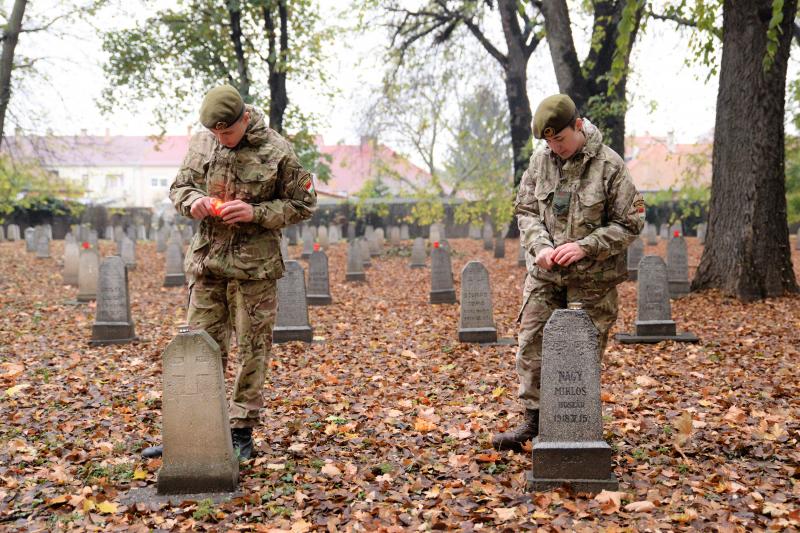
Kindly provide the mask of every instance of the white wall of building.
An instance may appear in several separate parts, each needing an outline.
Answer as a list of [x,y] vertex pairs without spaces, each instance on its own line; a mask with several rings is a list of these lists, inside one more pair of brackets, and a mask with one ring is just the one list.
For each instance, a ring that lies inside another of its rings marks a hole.
[[91,166],[51,166],[50,169],[56,171],[60,177],[70,180],[84,187],[87,191],[84,198],[111,207],[141,207],[154,208],[168,197],[169,188],[178,172],[179,167],[153,166]]

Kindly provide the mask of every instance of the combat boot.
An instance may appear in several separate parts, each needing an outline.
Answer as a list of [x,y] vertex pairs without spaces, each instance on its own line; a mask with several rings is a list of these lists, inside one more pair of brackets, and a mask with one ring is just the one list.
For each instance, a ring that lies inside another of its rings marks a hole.
[[525,417],[520,426],[509,432],[497,434],[492,437],[492,446],[497,450],[512,450],[521,454],[523,444],[537,436],[539,431],[539,410],[526,409],[525,413]]
[[245,427],[243,428],[235,428],[231,429],[232,441],[235,455],[238,455],[240,462],[251,458],[253,449],[252,428],[250,427]]

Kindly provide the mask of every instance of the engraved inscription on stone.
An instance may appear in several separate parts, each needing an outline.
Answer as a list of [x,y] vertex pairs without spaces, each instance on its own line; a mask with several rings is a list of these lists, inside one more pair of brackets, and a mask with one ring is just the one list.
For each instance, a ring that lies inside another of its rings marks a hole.
[[645,256],[639,263],[637,305],[637,321],[671,321],[671,306],[669,297],[666,265],[659,256]]
[[79,261],[78,284],[78,292],[77,301],[84,302],[94,300],[96,296],[99,265],[99,257],[95,248],[91,248],[81,251]]
[[479,261],[471,261],[462,269],[461,284],[461,328],[490,328],[494,327],[491,290],[488,271]]
[[669,239],[667,247],[667,277],[669,281],[688,281],[688,260],[686,240],[682,237]]
[[126,268],[121,258],[117,256],[112,256],[104,259],[100,267],[98,285],[97,311],[96,322],[125,322],[129,321],[128,300],[126,284]]
[[330,303],[330,299],[329,272],[327,255],[321,251],[314,251],[309,260],[309,274],[308,297],[308,303],[324,305]]
[[275,323],[276,327],[291,326],[305,326],[309,325],[306,298],[304,272],[303,267],[296,261],[287,261],[284,276],[277,281],[278,309]]

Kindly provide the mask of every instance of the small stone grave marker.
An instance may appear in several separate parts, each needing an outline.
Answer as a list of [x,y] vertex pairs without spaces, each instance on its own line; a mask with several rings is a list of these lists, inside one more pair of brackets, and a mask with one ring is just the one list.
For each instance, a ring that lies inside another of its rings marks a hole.
[[483,264],[478,261],[471,261],[462,269],[461,280],[461,297],[460,318],[458,330],[458,341],[468,343],[493,343],[497,341],[497,332],[493,318],[493,313],[491,289],[488,271]]
[[363,266],[363,262],[361,246],[358,240],[354,240],[348,244],[347,255],[346,281],[365,281],[366,277]]
[[328,256],[322,251],[315,249],[309,260],[309,278],[307,300],[308,305],[331,305],[332,299],[330,292]]
[[294,260],[290,260],[285,263],[286,269],[284,276],[277,281],[277,294],[278,306],[275,324],[273,331],[273,343],[281,343],[291,341],[301,341],[310,343],[313,339],[313,331],[309,323],[304,270],[300,263]]
[[518,252],[517,265],[521,267],[525,267],[527,266],[526,259],[526,251],[525,249],[521,244],[518,248]]
[[186,285],[186,278],[183,267],[184,259],[183,252],[181,246],[175,242],[171,242],[167,247],[165,261],[165,276],[164,287],[174,287]]
[[97,285],[98,281],[99,257],[96,248],[91,247],[81,249],[79,259],[78,284],[78,289],[77,302],[88,302],[96,299]]
[[483,240],[483,248],[488,251],[493,249],[493,233],[491,224],[488,223],[484,225],[482,234]]
[[446,249],[440,246],[438,242],[434,242],[431,252],[431,279],[430,304],[451,304],[456,302],[450,254]]
[[20,227],[16,224],[10,224],[7,229],[8,237],[8,241],[16,241],[20,240]]
[[504,237],[502,233],[498,233],[495,237],[494,250],[494,258],[505,258],[505,241]]
[[363,267],[366,268],[371,266],[371,256],[369,244],[364,238],[358,240],[360,249],[362,255]]
[[426,267],[426,259],[427,257],[424,240],[420,237],[414,239],[412,247],[410,265],[409,263],[410,268],[422,268]]
[[103,259],[99,269],[97,301],[97,311],[92,330],[91,345],[122,344],[131,342],[137,339],[134,330],[134,326],[131,316],[127,274],[127,269],[123,259],[118,256],[111,256]]
[[327,249],[330,244],[328,229],[326,226],[320,225],[317,231],[317,240],[322,249]]
[[65,285],[78,286],[79,263],[80,251],[78,244],[75,242],[66,242],[64,248],[64,253],[63,260],[64,264],[63,273],[63,282]]
[[125,265],[130,272],[136,269],[136,252],[135,250],[136,246],[135,241],[126,236],[124,236],[120,243],[120,253]]
[[676,236],[669,240],[667,244],[667,270],[670,298],[680,298],[689,294],[690,289],[690,285],[688,277],[688,254],[686,242],[683,236]]
[[45,232],[44,227],[40,233],[39,231],[38,237],[36,243],[36,258],[43,259],[50,258],[50,240],[47,235],[46,230]]
[[26,252],[31,253],[35,252],[36,246],[36,231],[34,227],[30,227],[25,229],[24,235],[26,246]]
[[409,227],[407,224],[403,224],[400,228],[400,239],[404,241],[410,239]]
[[639,262],[644,255],[644,243],[640,238],[636,238],[630,245],[627,250],[627,261],[628,279],[632,281],[637,281],[638,266]]

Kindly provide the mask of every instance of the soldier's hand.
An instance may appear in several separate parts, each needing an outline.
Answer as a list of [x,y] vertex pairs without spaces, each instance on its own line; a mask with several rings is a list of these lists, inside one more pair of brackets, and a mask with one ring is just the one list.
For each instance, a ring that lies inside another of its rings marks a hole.
[[212,215],[212,199],[207,196],[198,199],[193,202],[190,208],[190,213],[192,217],[197,220],[201,220],[206,217]]
[[556,263],[562,266],[567,266],[586,257],[586,253],[577,243],[573,242],[563,244],[556,248],[552,257],[552,260]]
[[254,216],[253,206],[238,199],[223,203],[220,207],[220,216],[225,224],[233,224],[241,222],[250,222],[253,220]]
[[536,265],[543,269],[548,271],[551,270],[554,264],[552,257],[555,251],[553,248],[548,247],[541,250],[537,255],[535,260]]

